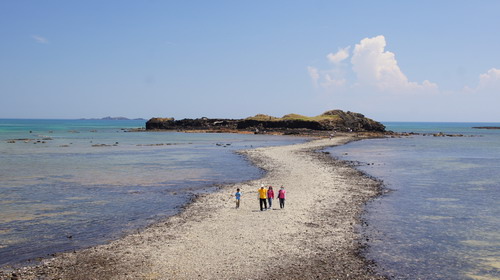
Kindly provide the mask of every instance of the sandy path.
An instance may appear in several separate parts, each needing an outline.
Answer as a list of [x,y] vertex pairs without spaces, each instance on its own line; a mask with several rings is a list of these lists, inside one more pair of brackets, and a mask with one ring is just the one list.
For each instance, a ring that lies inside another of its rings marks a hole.
[[[62,254],[40,266],[16,272],[24,279],[51,279],[59,277],[63,279],[337,279],[381,279],[369,271],[367,263],[358,256],[360,235],[354,229],[359,223],[358,218],[364,203],[377,194],[377,184],[354,170],[330,159],[329,155],[311,152],[324,147],[343,144],[351,139],[347,137],[337,137],[333,139],[323,139],[295,145],[261,148],[243,152],[256,164],[269,172],[261,179],[225,187],[218,192],[200,197],[180,214],[137,233],[104,245],[72,253]],[[276,191],[282,184],[287,190],[286,208],[280,211],[278,201],[274,201],[274,209],[260,212],[257,197],[257,190],[261,183],[274,186]],[[237,187],[243,190],[241,209],[236,209],[232,195]]]

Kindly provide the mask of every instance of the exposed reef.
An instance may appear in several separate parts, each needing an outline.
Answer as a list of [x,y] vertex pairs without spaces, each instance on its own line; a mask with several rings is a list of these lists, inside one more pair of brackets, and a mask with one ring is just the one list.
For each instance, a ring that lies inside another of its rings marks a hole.
[[385,132],[385,126],[381,123],[368,118],[361,114],[352,112],[346,112],[339,110],[332,110],[315,117],[310,117],[294,114],[289,114],[279,118],[271,116],[259,114],[253,117],[242,119],[214,119],[204,118],[176,120],[173,118],[153,118],[146,122],[146,130],[168,130],[218,132],[236,132],[259,133],[296,134],[326,133],[341,132]]

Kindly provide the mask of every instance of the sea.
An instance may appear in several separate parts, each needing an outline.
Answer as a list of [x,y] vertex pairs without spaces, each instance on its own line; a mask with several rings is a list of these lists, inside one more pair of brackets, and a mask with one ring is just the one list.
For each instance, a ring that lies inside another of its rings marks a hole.
[[[134,131],[146,124],[141,120],[26,120],[0,119],[0,266],[29,264],[58,252],[74,250],[104,243],[140,229],[177,213],[197,194],[216,190],[219,185],[257,179],[264,173],[236,151],[258,147],[301,143],[307,139],[287,136]],[[356,168],[381,181],[385,189],[384,194],[368,203],[363,214],[363,225],[359,227],[366,245],[363,254],[375,262],[377,271],[393,279],[500,279],[500,130],[474,129],[479,126],[500,126],[500,123],[448,123],[384,122],[389,131],[421,133],[410,137],[373,139],[352,142],[346,145],[326,149],[333,157],[350,162]],[[459,137],[436,137],[429,134],[438,133],[463,135]]]
[[[409,137],[374,139],[352,142],[346,145],[327,149],[333,157],[346,161],[365,173],[380,180],[385,188],[384,194],[368,203],[363,216],[364,223],[360,230],[363,234],[366,247],[363,254],[369,259],[375,261],[378,272],[393,279],[500,279],[500,130],[475,129],[484,126],[500,126],[500,123],[417,123],[385,122],[387,129],[397,132],[420,133]],[[451,135],[463,135],[459,137],[431,135],[440,132]]]
[[259,147],[290,144],[304,142],[304,138],[279,136],[211,133],[154,132],[141,131],[145,126],[145,120],[56,120],[0,119],[0,267],[30,264],[58,252],[69,251],[101,244],[141,229],[151,224],[176,214],[197,194],[216,190],[221,185],[261,178],[264,171],[252,165],[236,151]]

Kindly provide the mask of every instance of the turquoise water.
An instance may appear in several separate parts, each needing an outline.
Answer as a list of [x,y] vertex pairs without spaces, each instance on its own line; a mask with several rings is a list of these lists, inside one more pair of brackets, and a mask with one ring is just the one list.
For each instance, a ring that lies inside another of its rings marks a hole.
[[447,137],[417,136],[406,138],[384,139],[375,139],[355,142],[328,150],[335,157],[353,162],[360,169],[368,174],[381,179],[389,192],[368,204],[364,218],[367,224],[360,230],[366,235],[367,247],[366,253],[367,257],[376,261],[380,272],[394,279],[500,279],[500,130],[482,130],[470,128],[476,126],[500,126],[500,124],[444,123],[384,123],[390,131],[432,133],[437,132],[463,134],[467,137]]
[[234,151],[253,147],[288,144],[305,141],[299,138],[262,135],[216,134],[205,134],[166,132],[126,132],[131,128],[144,128],[145,121],[109,120],[3,120],[0,125],[0,265],[17,264],[53,253],[87,247],[105,242],[174,214],[197,193],[214,190],[214,184],[232,183],[262,177],[261,170],[253,166]]

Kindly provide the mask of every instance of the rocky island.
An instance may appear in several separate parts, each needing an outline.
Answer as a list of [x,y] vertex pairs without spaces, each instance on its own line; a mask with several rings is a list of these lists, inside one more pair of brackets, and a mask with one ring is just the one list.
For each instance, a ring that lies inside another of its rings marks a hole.
[[176,120],[173,118],[152,118],[146,122],[146,130],[169,130],[199,132],[228,132],[251,133],[281,134],[290,135],[296,134],[300,135],[305,134],[328,134],[334,132],[385,132],[385,126],[379,122],[370,119],[359,113],[339,110],[332,110],[315,117],[309,117],[296,114],[289,114],[280,118],[261,114],[243,119],[214,119],[204,118]]
[[500,129],[500,127],[498,126],[484,126],[480,127],[472,127],[475,129]]

